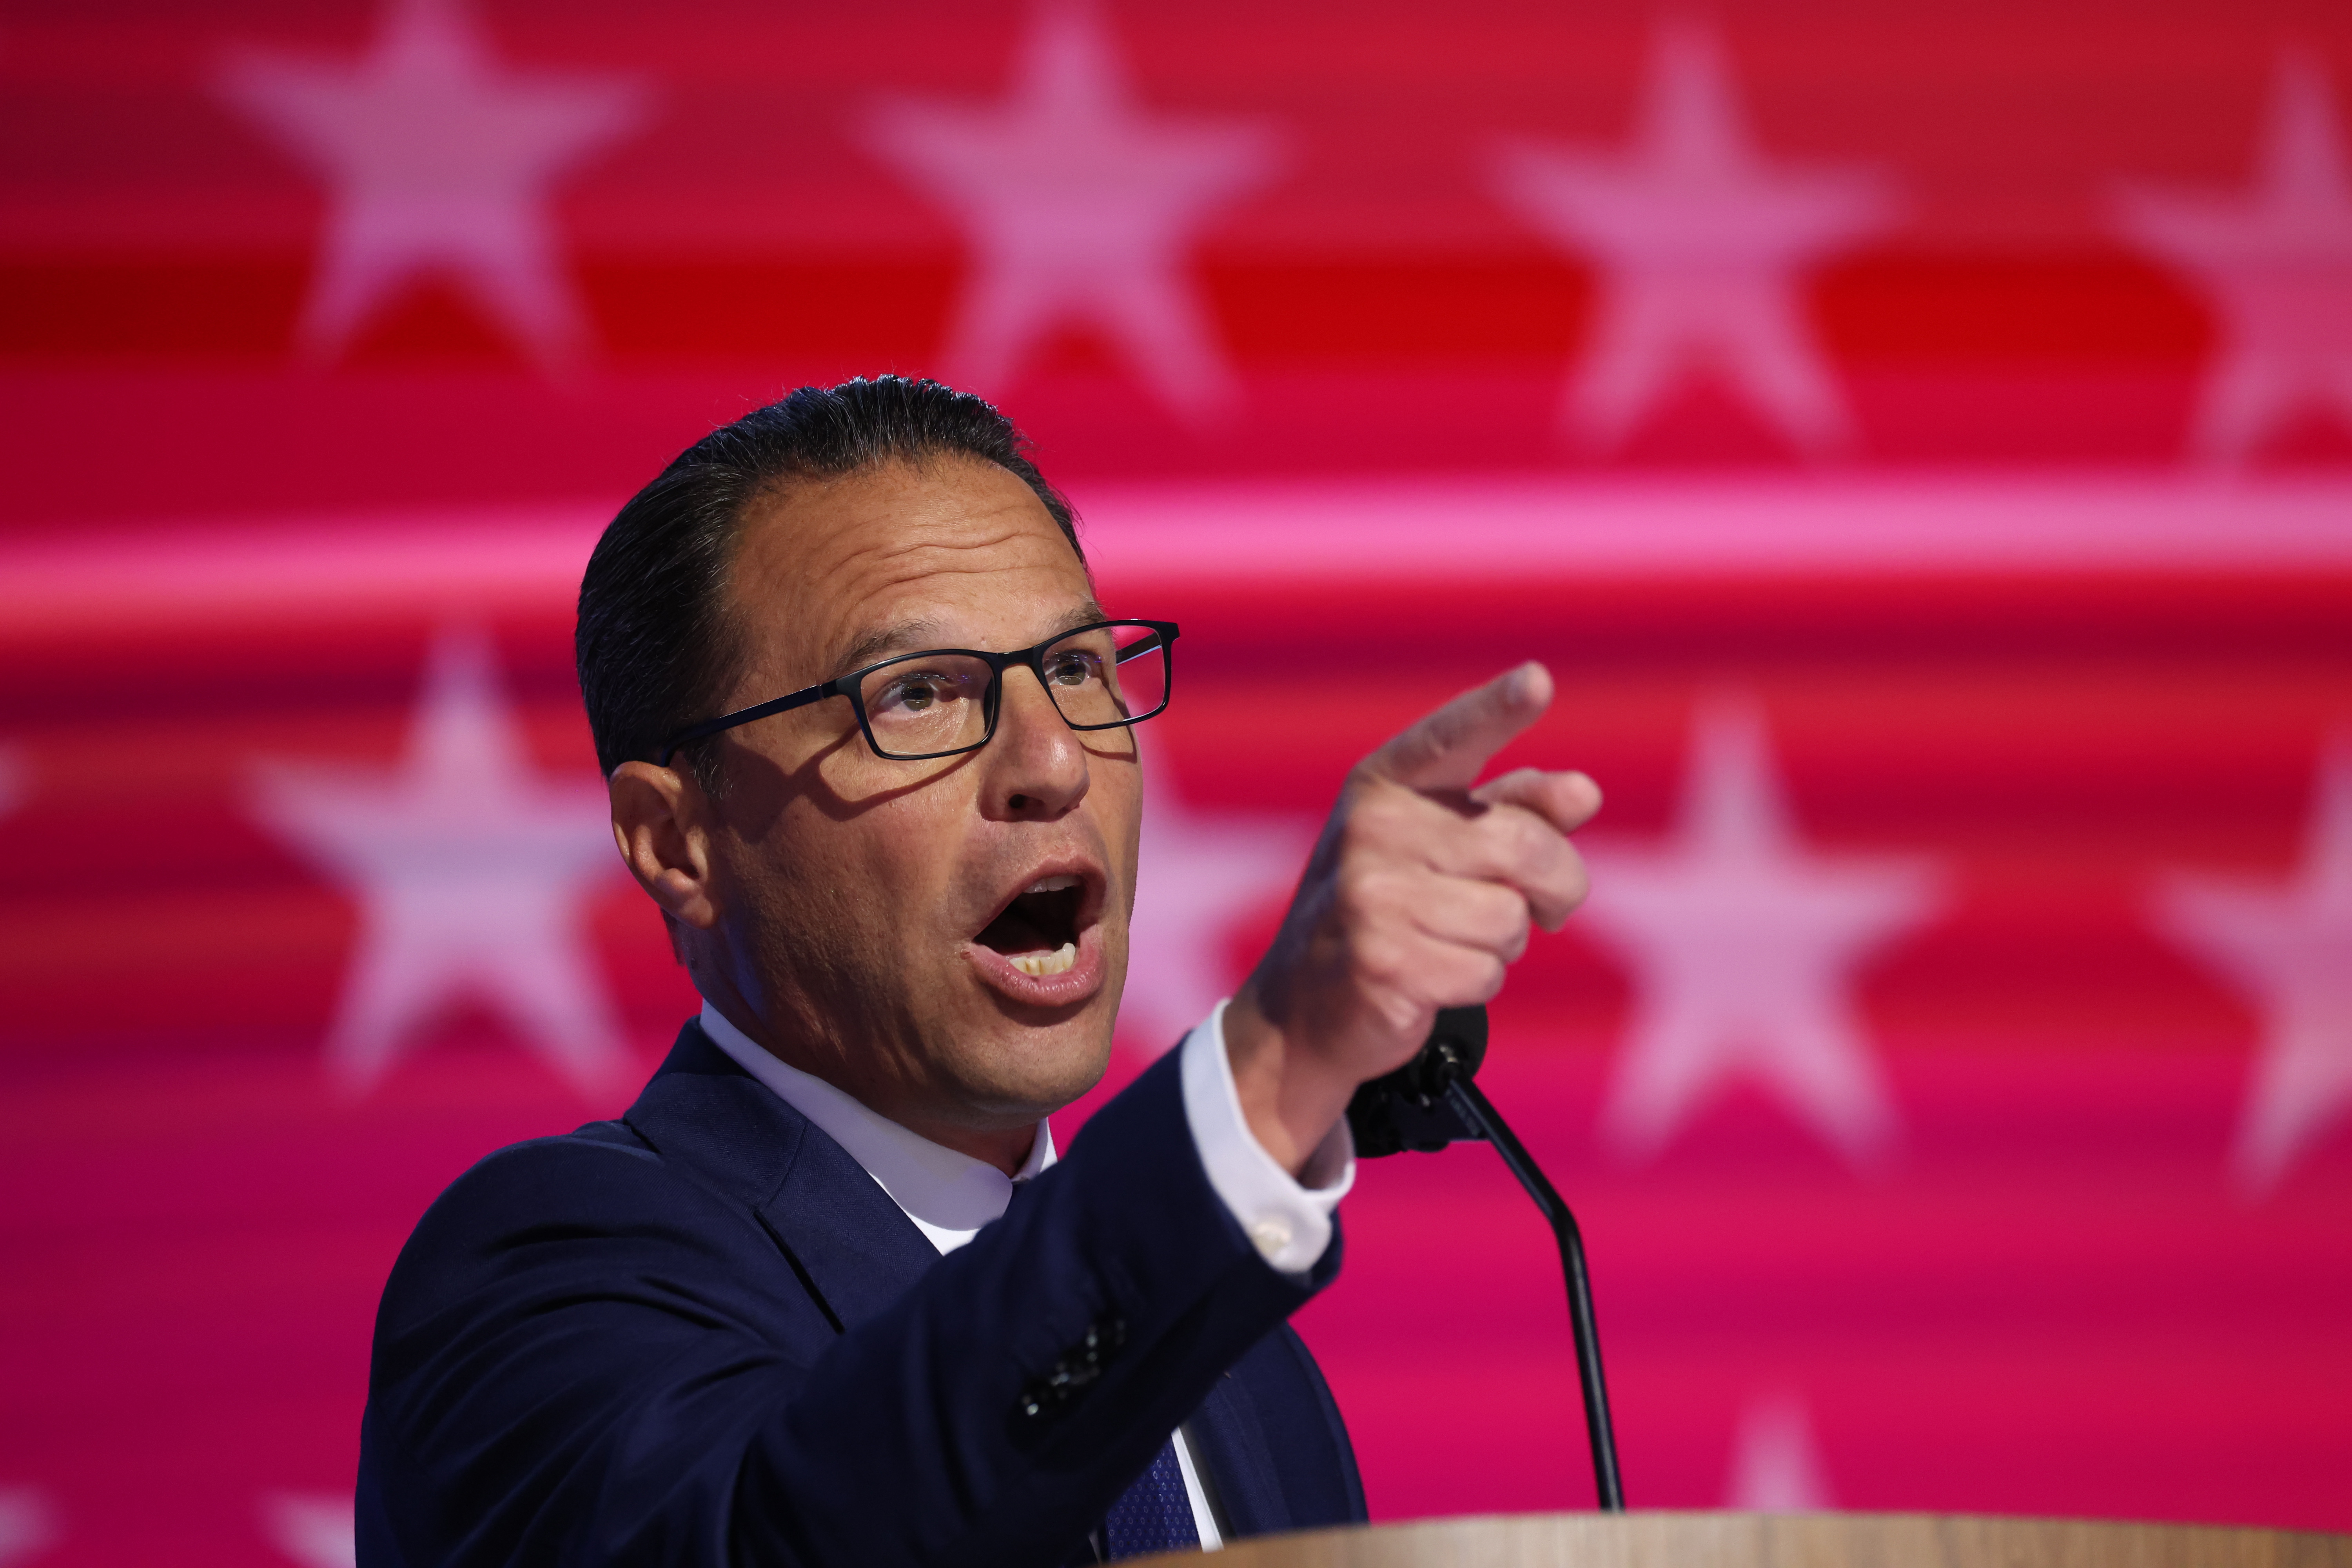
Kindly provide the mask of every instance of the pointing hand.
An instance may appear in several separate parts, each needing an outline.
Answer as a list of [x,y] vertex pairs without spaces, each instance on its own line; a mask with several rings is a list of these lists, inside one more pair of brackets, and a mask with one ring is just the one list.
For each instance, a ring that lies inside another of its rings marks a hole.
[[1587,872],[1568,837],[1601,806],[1600,790],[1584,773],[1523,769],[1475,784],[1488,760],[1545,711],[1553,682],[1543,666],[1529,662],[1451,700],[1381,746],[1350,772],[1275,941],[1226,1013],[1225,1035],[1244,1112],[1262,1145],[1295,1173],[1338,1121],[1357,1084],[1398,1068],[1420,1048],[1439,1009],[1486,1003],[1501,989],[1506,968],[1525,951],[1531,923],[1556,931],[1587,893]]

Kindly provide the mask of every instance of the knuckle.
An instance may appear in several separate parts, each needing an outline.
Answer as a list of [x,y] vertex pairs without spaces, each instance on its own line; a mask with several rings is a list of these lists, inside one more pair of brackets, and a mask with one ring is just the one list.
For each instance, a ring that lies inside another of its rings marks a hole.
[[1339,900],[1346,915],[1373,924],[1393,918],[1396,911],[1412,904],[1411,879],[1383,863],[1350,868],[1340,879]]
[[1568,847],[1548,880],[1548,890],[1552,900],[1570,910],[1584,900],[1590,890],[1591,880],[1589,868],[1581,855],[1571,846]]
[[1505,962],[1496,956],[1464,952],[1457,963],[1448,965],[1444,990],[1445,1005],[1479,1005],[1490,1000],[1501,991],[1507,970]]
[[1373,990],[1397,989],[1410,982],[1418,967],[1409,962],[1406,944],[1385,933],[1367,936],[1354,945],[1352,966],[1359,977]]
[[1506,805],[1490,812],[1476,824],[1486,852],[1498,869],[1513,870],[1521,869],[1536,852],[1538,842],[1534,818],[1523,809]]
[[[1423,1007],[1411,997],[1396,993],[1390,993],[1374,999],[1374,1012],[1383,1026],[1393,1034],[1410,1038],[1417,1037]],[[1383,1067],[1397,1065],[1390,1061]]]
[[1516,890],[1507,890],[1502,918],[1513,933],[1524,937],[1529,926],[1532,916],[1532,903],[1528,898]]
[[1480,927],[1496,940],[1505,940],[1524,930],[1528,918],[1528,900],[1517,890],[1500,884],[1486,883],[1477,888],[1476,909]]
[[1521,810],[1511,813],[1512,821],[1513,851],[1524,863],[1537,863],[1549,858],[1561,839],[1555,828],[1531,812]]
[[1586,899],[1587,889],[1580,886],[1547,898],[1538,912],[1538,921],[1546,931],[1559,931]]
[[1400,827],[1400,793],[1381,781],[1376,781],[1375,786],[1367,790],[1351,805],[1341,828],[1342,841],[1350,847],[1384,845]]

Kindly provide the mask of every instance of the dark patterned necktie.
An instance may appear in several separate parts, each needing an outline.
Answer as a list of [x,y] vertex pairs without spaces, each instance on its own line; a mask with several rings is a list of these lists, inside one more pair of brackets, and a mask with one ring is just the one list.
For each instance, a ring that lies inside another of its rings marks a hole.
[[1112,1562],[1150,1553],[1199,1548],[1200,1539],[1172,1439],[1162,1447],[1145,1473],[1112,1504],[1105,1519],[1105,1546]]

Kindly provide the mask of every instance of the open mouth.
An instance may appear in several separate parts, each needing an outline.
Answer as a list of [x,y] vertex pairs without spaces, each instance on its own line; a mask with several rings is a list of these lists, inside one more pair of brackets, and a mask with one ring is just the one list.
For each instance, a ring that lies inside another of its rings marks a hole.
[[1080,879],[1070,874],[1043,877],[1021,890],[975,938],[978,943],[1004,956],[1015,969],[1037,978],[1066,973],[1076,964],[1084,889]]

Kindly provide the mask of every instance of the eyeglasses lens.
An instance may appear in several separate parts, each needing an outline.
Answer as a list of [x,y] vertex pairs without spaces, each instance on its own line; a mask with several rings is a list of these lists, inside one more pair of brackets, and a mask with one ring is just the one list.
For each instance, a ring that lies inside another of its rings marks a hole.
[[986,662],[960,654],[915,655],[867,672],[861,684],[860,696],[877,748],[888,755],[916,757],[978,746],[987,735],[987,698],[992,673]]
[[1124,624],[1086,629],[1048,646],[1041,656],[1045,689],[1068,723],[1078,728],[1118,725],[1153,714],[1165,703],[1169,687],[1169,653],[1160,633],[1147,626]]

